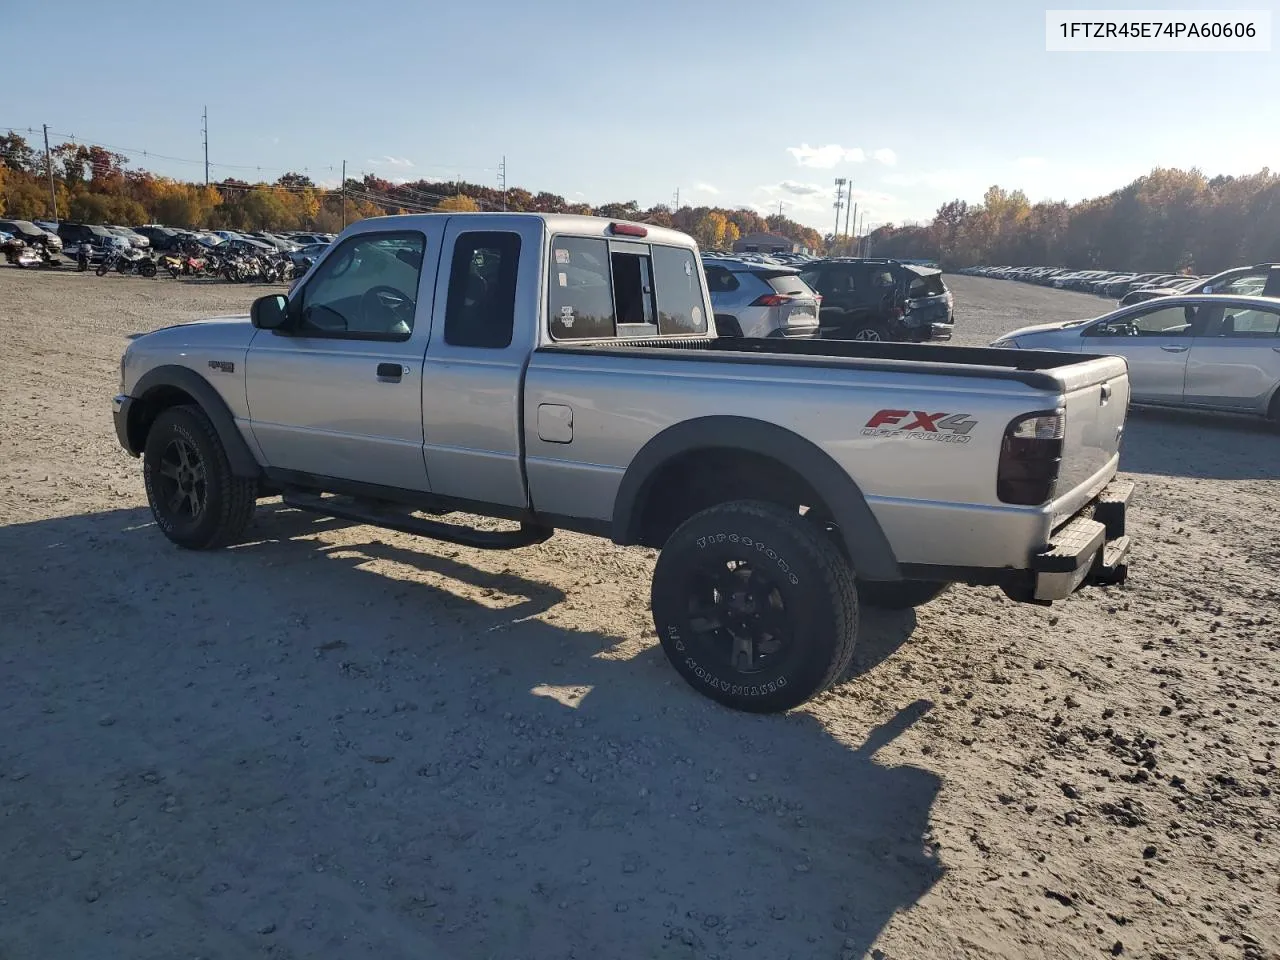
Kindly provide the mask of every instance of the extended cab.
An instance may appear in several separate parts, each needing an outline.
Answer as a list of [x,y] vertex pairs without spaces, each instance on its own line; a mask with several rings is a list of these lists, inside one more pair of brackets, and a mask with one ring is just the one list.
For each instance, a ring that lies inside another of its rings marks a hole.
[[[949,582],[996,585],[1018,601],[1061,600],[1083,585],[1124,579],[1125,505],[1133,485],[1113,481],[1130,388],[1123,359],[1048,352],[810,340],[715,338],[701,260],[690,238],[664,228],[576,216],[485,213],[374,218],[349,226],[293,291],[256,300],[250,316],[181,324],[137,338],[125,352],[114,416],[119,442],[142,461],[146,490],[158,527],[178,546],[207,550],[241,537],[259,497],[279,494],[294,507],[478,547],[511,548],[538,544],[560,527],[660,549],[650,594],[658,636],[674,667],[699,691],[741,710],[772,711],[800,704],[838,678],[852,657],[860,602],[902,607],[929,601]],[[508,530],[479,529],[439,519],[456,512],[512,521]]]

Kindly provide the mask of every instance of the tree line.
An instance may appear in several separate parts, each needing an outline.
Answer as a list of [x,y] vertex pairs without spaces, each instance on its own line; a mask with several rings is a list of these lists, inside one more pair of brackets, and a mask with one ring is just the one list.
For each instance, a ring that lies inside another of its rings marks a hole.
[[1075,268],[1130,269],[1138,271],[1190,271],[1206,275],[1240,264],[1280,261],[1280,176],[1265,168],[1255,175],[1206,177],[1201,171],[1158,168],[1110,194],[1076,203],[1050,202],[1030,203],[1023,191],[990,187],[979,205],[956,199],[942,205],[929,225],[883,226],[870,234],[870,248],[873,256],[932,258],[953,269],[974,265],[1039,265]]
[[[0,135],[0,213],[15,220],[57,218],[83,222],[134,225],[157,223],[178,227],[242,230],[311,230],[336,233],[345,223],[372,216],[433,210],[506,210],[518,212],[575,213],[641,221],[690,233],[704,249],[727,249],[743,234],[762,232],[778,233],[812,250],[822,250],[826,241],[818,232],[783,216],[763,216],[751,209],[657,205],[642,209],[636,201],[614,202],[593,206],[544,191],[536,193],[517,187],[504,190],[465,182],[419,181],[399,184],[371,175],[348,179],[341,188],[323,188],[303,173],[290,172],[271,183],[226,179],[208,185],[155,175],[130,164],[130,157],[98,146],[67,142],[51,148],[48,158],[15,132]],[[49,182],[50,167],[53,181],[52,197]]]

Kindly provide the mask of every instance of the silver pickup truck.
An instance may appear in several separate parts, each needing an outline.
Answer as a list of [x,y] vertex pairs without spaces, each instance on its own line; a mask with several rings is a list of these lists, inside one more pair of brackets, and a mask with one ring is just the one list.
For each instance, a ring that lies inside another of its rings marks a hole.
[[[277,495],[296,508],[482,548],[517,548],[542,542],[559,527],[659,549],[650,595],[658,636],[675,669],[697,690],[735,708],[764,712],[796,706],[831,684],[850,664],[861,603],[903,608],[930,601],[950,582],[999,586],[1015,600],[1044,603],[1065,598],[1086,583],[1119,582],[1126,574],[1125,507],[1133,485],[1114,481],[1130,390],[1124,360],[1075,354],[900,344],[716,337],[700,256],[688,236],[654,226],[577,216],[484,213],[370,218],[348,228],[290,293],[257,299],[250,315],[170,326],[133,340],[124,355],[113,417],[120,444],[142,460],[146,490],[159,529],[182,548],[211,549],[242,538],[258,498]],[[482,529],[438,518],[454,513],[510,520],[508,530]]]

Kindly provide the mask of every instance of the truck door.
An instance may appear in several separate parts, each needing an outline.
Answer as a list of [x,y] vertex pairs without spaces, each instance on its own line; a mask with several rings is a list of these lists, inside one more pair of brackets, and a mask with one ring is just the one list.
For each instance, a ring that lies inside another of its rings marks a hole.
[[435,296],[431,339],[423,372],[421,401],[427,466],[435,495],[524,508],[529,502],[523,462],[521,410],[525,367],[537,341],[543,222],[538,218],[487,216],[481,221],[458,215],[448,220]]
[[429,222],[423,229],[360,232],[347,237],[325,256],[289,297],[299,308],[299,324],[286,332],[258,331],[247,357],[247,395],[253,434],[269,467],[416,491],[430,490],[424,462],[420,380],[429,335],[436,262],[440,251],[441,225]]

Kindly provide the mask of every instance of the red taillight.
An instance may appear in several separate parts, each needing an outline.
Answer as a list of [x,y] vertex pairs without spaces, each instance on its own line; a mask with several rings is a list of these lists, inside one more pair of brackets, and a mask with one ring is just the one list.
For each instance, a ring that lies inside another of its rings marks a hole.
[[647,237],[647,228],[643,226],[634,224],[613,222],[610,225],[611,232],[616,235],[643,237]]
[[751,306],[778,306],[790,302],[793,298],[789,296],[776,294],[769,294],[767,295],[762,295],[752,302]]

